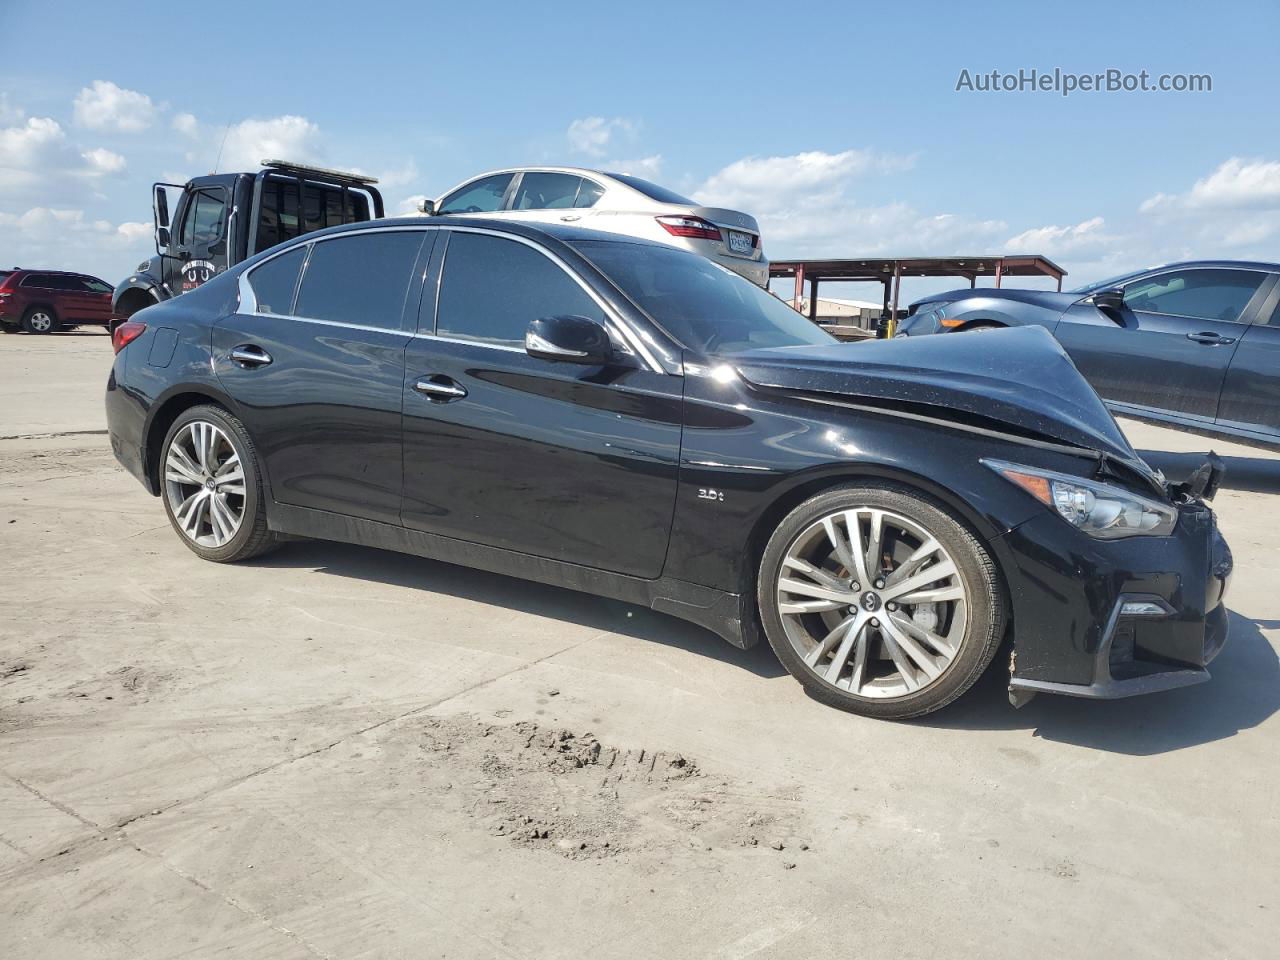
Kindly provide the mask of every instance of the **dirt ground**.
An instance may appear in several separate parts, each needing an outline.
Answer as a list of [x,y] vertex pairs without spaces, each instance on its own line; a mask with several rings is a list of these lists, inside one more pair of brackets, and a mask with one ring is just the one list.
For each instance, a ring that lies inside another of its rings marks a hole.
[[101,400],[111,348],[100,334],[0,337],[0,958],[614,958],[1014,957],[1249,958],[1273,956],[1280,931],[1280,773],[1278,560],[1280,456],[1126,422],[1136,445],[1173,471],[1187,452],[1216,447],[1231,471],[1216,504],[1236,558],[1230,641],[1206,685],[1112,704],[1040,697],[1018,712],[1008,705],[998,667],[948,711],[917,723],[883,723],[841,714],[809,700],[764,647],[741,653],[704,631],[637,607],[418,559],[328,543],[295,543],[251,565],[203,564],[176,540],[158,503],[115,464],[106,446]]

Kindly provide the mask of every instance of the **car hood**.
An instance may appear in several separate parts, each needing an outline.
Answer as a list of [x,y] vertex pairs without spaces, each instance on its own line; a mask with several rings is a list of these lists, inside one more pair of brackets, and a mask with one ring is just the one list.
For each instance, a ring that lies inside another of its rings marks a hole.
[[1024,289],[994,288],[963,288],[923,297],[911,304],[909,308],[913,314],[925,303],[946,303],[977,299],[1010,301],[1030,304],[1061,313],[1080,300],[1085,295],[1077,293]]
[[823,398],[838,398],[974,426],[1096,451],[1124,461],[1150,478],[1154,471],[1142,462],[1095,391],[1082,377],[1057,341],[1041,327],[1028,327],[949,337],[925,337],[752,350],[725,359],[752,385]]

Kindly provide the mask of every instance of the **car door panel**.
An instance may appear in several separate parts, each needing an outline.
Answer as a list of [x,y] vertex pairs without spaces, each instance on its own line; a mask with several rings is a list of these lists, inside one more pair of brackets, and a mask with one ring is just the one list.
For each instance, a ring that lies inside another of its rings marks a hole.
[[1244,323],[1221,319],[1209,319],[1131,308],[1126,294],[1126,308],[1114,313],[1097,308],[1088,298],[1070,307],[1053,331],[1084,376],[1104,399],[1211,423],[1217,415],[1219,399],[1228,366],[1247,327]]
[[[298,316],[236,313],[220,321],[213,329],[212,349],[215,374],[236,403],[263,459],[275,501],[390,523],[399,523],[402,478],[401,403],[405,353],[421,290],[422,236],[433,237],[433,231],[414,231],[402,243],[418,245],[400,253],[400,267],[407,261],[399,296],[393,321],[380,314],[361,324]],[[314,251],[305,267],[296,309],[309,309],[302,296],[320,264]],[[251,348],[270,358],[264,363],[242,363],[232,357],[236,348]],[[327,240],[314,248],[345,242],[359,234]],[[353,270],[352,284],[361,282],[360,270]],[[345,261],[338,248],[328,248],[334,257]],[[286,306],[272,305],[272,309],[288,313]]]
[[1243,335],[1226,374],[1217,420],[1218,424],[1232,429],[1245,430],[1280,440],[1280,280],[1273,279],[1257,321],[1250,325]]
[[[404,390],[404,523],[407,527],[533,555],[651,579],[661,574],[674,511],[681,435],[682,378],[647,369],[631,356],[617,366],[588,366],[532,358],[514,340],[514,330],[528,326],[522,315],[513,322],[505,343],[455,337],[442,323],[438,337],[430,315],[436,301],[424,296],[421,332],[407,350]],[[484,264],[474,282],[493,285],[490,302],[476,285],[450,299],[447,281],[463,269],[463,250],[482,251],[487,247],[470,231],[453,235],[443,256],[445,280],[438,298],[443,315],[464,321],[490,307],[500,319],[528,304],[529,315],[586,314],[595,305],[562,267],[510,239],[499,241],[520,254]],[[446,387],[450,393],[420,392],[423,383]],[[521,286],[531,269],[541,278]]]

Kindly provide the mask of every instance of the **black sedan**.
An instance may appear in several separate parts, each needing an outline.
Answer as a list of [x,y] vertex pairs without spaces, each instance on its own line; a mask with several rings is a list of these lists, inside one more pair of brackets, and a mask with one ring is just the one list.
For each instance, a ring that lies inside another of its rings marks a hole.
[[656,244],[576,229],[450,218],[378,222],[324,230],[252,258],[190,293],[137,314],[114,333],[118,352],[105,396],[112,444],[119,461],[162,501],[178,537],[200,557],[219,562],[247,560],[291,535],[372,545],[620,598],[699,623],[744,648],[764,634],[784,665],[817,699],[863,714],[896,719],[929,713],[964,693],[1012,636],[1010,696],[1017,702],[1038,691],[1111,698],[1200,681],[1225,639],[1229,554],[1204,499],[1216,483],[1213,465],[1173,488],[1136,455],[1099,399],[1047,332],[1027,329],[949,342],[936,338],[841,345],[769,294],[701,257]]
[[1204,433],[1268,444],[1280,443],[1280,264],[1231,261],[1195,261],[1147,269],[1063,293],[1009,289],[967,289],[931,296],[912,305],[898,332],[904,336],[1034,325],[1050,329],[1104,400],[1116,412]]

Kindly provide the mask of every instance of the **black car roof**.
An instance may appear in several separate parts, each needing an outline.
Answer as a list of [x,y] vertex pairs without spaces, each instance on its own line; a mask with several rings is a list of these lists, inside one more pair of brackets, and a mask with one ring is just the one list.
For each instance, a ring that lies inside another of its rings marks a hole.
[[1214,259],[1192,260],[1171,262],[1137,269],[1129,272],[1134,274],[1178,268],[1240,268],[1255,269],[1280,272],[1280,263],[1257,261]]

